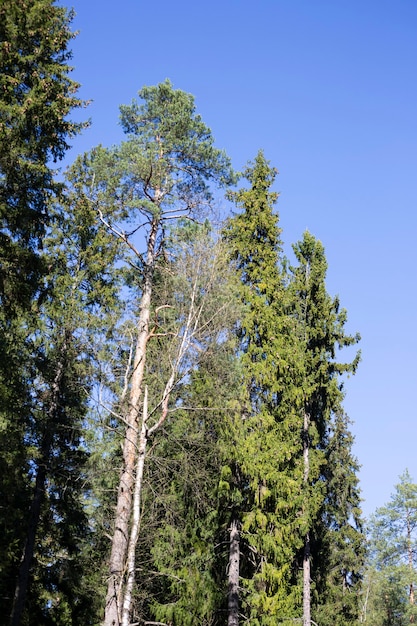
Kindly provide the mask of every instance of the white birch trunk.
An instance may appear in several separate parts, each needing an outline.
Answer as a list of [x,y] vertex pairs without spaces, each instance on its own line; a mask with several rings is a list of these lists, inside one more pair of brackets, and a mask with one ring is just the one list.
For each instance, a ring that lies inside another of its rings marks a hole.
[[[148,413],[147,398],[144,404],[139,436],[138,419],[146,353],[146,344],[150,336],[149,325],[152,284],[152,275],[150,271],[143,290],[139,323],[139,333],[131,383],[130,405],[129,416],[124,445],[124,470],[121,478],[116,515],[115,531],[110,562],[110,575],[107,598],[104,626],[129,626],[132,609],[132,599],[136,567],[136,548],[140,527],[140,507],[143,484],[143,475],[147,444],[150,438],[164,423],[168,414],[170,397],[180,373],[184,358],[199,333],[204,304],[196,304],[200,278],[201,259],[195,267],[196,273],[191,287],[189,307],[184,325],[180,328],[176,337],[178,344],[161,400],[159,404],[160,412],[159,419],[151,426],[147,426]],[[153,268],[153,263],[148,265]]]
[[[160,417],[152,427],[147,428],[148,408],[147,396],[144,403],[141,429],[137,454],[138,458],[134,486],[132,481],[133,472],[129,474],[130,486],[130,494],[134,488],[133,505],[131,497],[130,506],[133,511],[132,521],[126,520],[125,535],[124,560],[127,559],[126,564],[120,560],[119,567],[125,566],[126,574],[126,584],[123,585],[123,572],[121,568],[119,578],[120,582],[117,594],[113,596],[112,618],[120,621],[106,622],[104,626],[129,626],[132,604],[132,592],[135,581],[136,559],[136,547],[139,535],[140,519],[140,507],[146,449],[149,438],[161,427],[167,417],[170,397],[183,359],[198,328],[203,307],[195,307],[195,301],[198,281],[197,277],[191,292],[190,305],[185,325],[174,362],[172,364],[170,376],[165,386],[160,405]],[[143,369],[145,357],[145,352],[143,351],[142,361],[134,364],[135,370],[141,368],[140,385],[143,381]],[[148,314],[145,346],[149,335],[149,316]],[[139,405],[140,393],[137,397],[137,408]],[[136,443],[132,450],[132,455],[136,450]],[[149,300],[148,313],[150,309],[150,295]],[[137,430],[134,434],[137,442]],[[122,556],[120,551],[118,557]]]
[[240,559],[240,538],[238,524],[236,520],[233,520],[231,524],[230,533],[229,564],[228,562],[228,626],[239,626],[239,581]]
[[145,386],[143,409],[142,426],[139,441],[138,457],[135,481],[135,488],[133,502],[133,514],[129,542],[127,560],[127,580],[124,595],[122,615],[122,626],[129,626],[132,601],[132,593],[135,580],[135,574],[136,560],[135,555],[140,525],[140,516],[141,496],[146,450],[148,439],[146,422],[148,417],[148,390]]
[[306,534],[305,541],[304,549],[303,568],[303,626],[311,626],[311,594],[310,579],[311,575],[310,566],[310,544],[309,533]]
[[[310,536],[308,532],[305,537],[303,561],[303,626],[311,626],[311,587],[310,583],[311,577],[310,546]],[[306,410],[304,413],[303,434],[303,451],[304,473],[303,479],[306,487],[308,485],[309,473],[309,433],[310,417]]]

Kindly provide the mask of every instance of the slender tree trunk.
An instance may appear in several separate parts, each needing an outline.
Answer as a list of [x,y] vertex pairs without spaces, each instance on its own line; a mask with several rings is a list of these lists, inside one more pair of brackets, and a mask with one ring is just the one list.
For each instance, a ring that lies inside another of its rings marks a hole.
[[[149,326],[154,259],[155,240],[148,245],[148,273],[142,294],[141,310],[139,322],[139,334],[131,383],[130,410],[124,445],[124,467],[120,482],[110,565],[110,575],[106,603],[104,626],[128,626],[130,621],[132,594],[135,577],[135,551],[139,530],[139,519],[143,472],[148,439],[162,426],[167,416],[169,401],[181,363],[199,326],[203,305],[197,306],[195,302],[198,289],[198,276],[192,287],[189,311],[181,334],[176,356],[171,367],[171,373],[166,383],[160,405],[160,418],[151,427],[147,427],[147,400],[144,406],[139,436],[140,393],[143,380],[147,341],[150,337]],[[157,225],[154,232],[156,240]],[[152,243],[151,253],[149,247]]]
[[122,626],[129,626],[132,600],[132,593],[135,580],[135,568],[136,560],[135,555],[137,542],[139,534],[141,495],[146,451],[148,439],[147,428],[146,424],[148,416],[148,398],[147,387],[145,387],[143,409],[143,414],[141,431],[139,441],[138,457],[135,481],[135,488],[133,502],[133,507],[132,526],[130,534],[127,559],[127,578],[126,587],[123,600],[122,621]]
[[149,327],[156,241],[159,223],[155,221],[152,225],[147,247],[147,258],[138,323],[138,330],[129,399],[129,407],[123,447],[123,465],[119,485],[116,509],[114,519],[114,529],[109,566],[109,575],[105,609],[104,626],[120,626],[122,618],[123,592],[123,583],[130,532],[130,526],[136,462],[138,451],[138,442],[140,411],[140,403],[146,356],[146,346],[149,335]]
[[25,545],[22,558],[19,569],[18,580],[16,585],[13,605],[10,620],[10,626],[19,626],[22,618],[29,586],[29,575],[34,553],[35,540],[39,523],[42,500],[44,496],[46,477],[45,457],[42,454],[42,463],[39,467],[36,477],[34,493],[31,505],[30,516]]
[[239,626],[239,579],[240,557],[240,538],[238,522],[234,519],[231,524],[230,533],[230,544],[228,570],[228,626]]
[[310,565],[310,538],[308,532],[305,538],[304,552],[303,565],[303,626],[311,626],[311,595],[310,580],[311,576]]
[[[410,572],[410,576],[414,575],[413,574],[413,553],[411,532],[410,513],[411,512],[407,511],[407,536],[408,558],[408,564]],[[412,607],[415,602],[414,585],[411,580],[409,588],[409,603]],[[414,623],[415,619],[414,615],[410,615],[410,623]]]
[[[311,588],[310,584],[311,576],[310,545],[310,536],[307,532],[305,539],[303,561],[303,626],[311,626]],[[309,472],[309,434],[310,416],[307,411],[304,412],[303,435],[303,443],[304,479],[304,483],[306,487],[308,486]]]
[[121,597],[122,609],[121,626],[129,626],[131,610],[133,585],[135,581],[136,559],[136,547],[139,535],[140,521],[140,507],[146,451],[149,438],[162,426],[168,414],[168,407],[171,393],[174,387],[175,379],[177,373],[177,369],[187,347],[188,333],[192,316],[192,309],[190,309],[186,331],[183,336],[176,360],[172,368],[171,374],[166,384],[163,395],[161,405],[161,412],[159,420],[150,428],[147,427],[148,411],[148,403],[147,386],[145,390],[141,431],[139,439],[138,453],[138,457],[135,480],[133,504],[133,514],[129,539],[127,558],[127,575],[126,586]]

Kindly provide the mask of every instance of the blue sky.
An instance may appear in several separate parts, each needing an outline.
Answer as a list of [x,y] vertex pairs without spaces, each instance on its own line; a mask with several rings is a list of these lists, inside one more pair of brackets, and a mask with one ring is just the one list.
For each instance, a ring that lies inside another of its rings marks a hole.
[[68,160],[97,144],[111,145],[123,138],[118,123],[118,105],[129,103],[143,85],[152,85],[169,78],[175,87],[194,94],[198,112],[213,131],[217,146],[225,149],[239,170],[261,149],[280,173],[275,188],[281,193],[278,206],[287,254],[306,228],[324,243],[329,264],[328,289],[332,295],[338,294],[349,315],[348,331],[361,333],[362,362],[356,376],[347,381],[345,407],[354,423],[355,451],[361,465],[360,478],[366,516],[386,502],[405,467],[417,483],[416,424],[417,413],[414,392],[417,385],[416,282],[417,252],[417,3],[413,0],[259,0],[213,0],[209,2],[156,0],[151,3],[138,0],[75,0],[72,4],[77,14],[72,26],[81,32],[73,43],[73,77],[82,84],[81,97],[94,100],[87,111],[93,125],[74,141]]

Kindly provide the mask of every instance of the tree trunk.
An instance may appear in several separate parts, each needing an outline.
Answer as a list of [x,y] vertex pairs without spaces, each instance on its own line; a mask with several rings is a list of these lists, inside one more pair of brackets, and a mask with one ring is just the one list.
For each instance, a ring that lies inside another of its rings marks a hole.
[[56,421],[59,407],[59,394],[65,368],[65,364],[71,333],[66,329],[64,334],[54,378],[50,388],[50,396],[46,418],[46,426],[40,449],[40,457],[37,471],[26,539],[18,576],[10,619],[10,626],[20,626],[29,587],[30,570],[34,555],[35,543],[41,511],[41,507],[45,492],[47,471],[53,438],[54,421]]
[[18,579],[16,584],[14,600],[10,620],[10,626],[19,626],[21,622],[26,600],[29,584],[30,567],[33,559],[35,542],[39,521],[42,501],[44,496],[46,477],[45,455],[42,454],[42,463],[39,467],[36,477],[34,494],[32,499],[29,522],[23,554],[19,569]]
[[[303,626],[311,626],[311,588],[310,584],[311,576],[310,549],[310,534],[307,532],[305,539],[303,561]],[[306,488],[308,486],[309,472],[309,434],[310,416],[307,411],[304,412],[303,433],[303,440],[304,482]]]
[[159,226],[159,220],[153,220],[147,246],[147,256],[144,274],[144,281],[137,328],[138,330],[129,397],[129,407],[126,422],[127,422],[123,446],[123,465],[119,483],[118,495],[114,520],[114,529],[109,566],[109,575],[103,626],[120,626],[122,620],[123,590],[123,583],[130,532],[130,520],[132,512],[132,505],[136,462],[138,451],[137,446],[138,440],[140,413],[140,402],[146,357],[146,347],[149,335],[149,327],[156,243]]
[[[410,513],[411,512],[407,511],[407,539],[408,561],[409,570],[410,572],[410,576],[414,575],[413,574],[413,555],[412,538],[411,533],[412,533],[410,517]],[[414,585],[412,581],[409,587],[409,602],[412,607],[415,602]],[[415,623],[415,618],[413,613],[410,617],[410,623]]]
[[239,626],[239,578],[240,556],[240,542],[239,529],[237,520],[233,520],[231,524],[230,533],[230,544],[228,570],[228,626]]
[[148,396],[146,386],[143,408],[141,431],[139,439],[138,456],[134,488],[133,507],[133,515],[129,537],[127,553],[127,576],[125,588],[120,597],[120,604],[122,605],[121,626],[129,626],[130,620],[133,586],[135,581],[136,559],[136,547],[139,534],[140,518],[140,507],[146,451],[148,440],[163,424],[168,414],[169,401],[174,385],[179,366],[188,346],[188,342],[192,333],[192,322],[197,323],[198,319],[195,315],[194,303],[190,307],[184,333],[178,351],[177,357],[172,366],[171,374],[165,386],[161,403],[161,412],[159,420],[151,427],[147,428],[148,410]]
[[310,565],[310,542],[309,533],[307,533],[305,540],[304,550],[303,565],[303,626],[311,626],[311,595],[310,580],[311,576]]
[[132,600],[132,593],[135,580],[135,568],[136,560],[135,555],[137,542],[139,534],[140,520],[140,509],[142,485],[146,451],[148,438],[146,424],[148,416],[148,397],[147,388],[145,386],[142,425],[139,441],[138,457],[135,481],[135,488],[133,502],[133,509],[132,526],[130,534],[127,559],[127,578],[123,601],[122,620],[122,626],[129,626]]

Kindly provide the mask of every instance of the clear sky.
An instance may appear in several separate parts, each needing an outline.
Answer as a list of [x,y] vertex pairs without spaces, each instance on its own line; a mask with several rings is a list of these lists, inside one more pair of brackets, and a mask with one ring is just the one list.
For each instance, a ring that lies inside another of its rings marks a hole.
[[196,0],[72,0],[76,15],[73,26],[81,32],[73,43],[73,77],[82,84],[81,97],[94,100],[87,112],[93,126],[74,142],[69,159],[99,143],[110,146],[123,138],[118,123],[118,105],[130,103],[142,86],[154,84],[169,78],[175,87],[194,94],[198,112],[213,131],[217,146],[225,149],[238,170],[261,149],[280,173],[275,188],[281,193],[278,206],[287,254],[306,228],[324,243],[329,264],[328,291],[339,296],[349,315],[348,331],[361,333],[362,362],[356,376],[347,381],[345,407],[354,423],[355,453],[361,464],[360,478],[366,516],[388,501],[400,474],[407,468],[417,483],[417,407],[414,395],[417,386],[416,281],[417,253],[417,0],[211,0],[207,3]]

